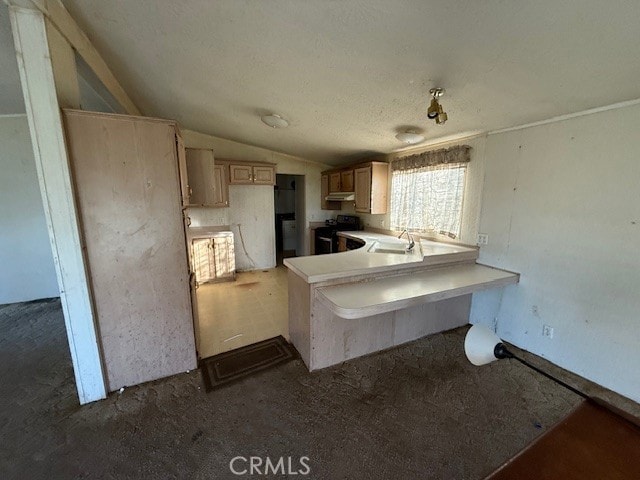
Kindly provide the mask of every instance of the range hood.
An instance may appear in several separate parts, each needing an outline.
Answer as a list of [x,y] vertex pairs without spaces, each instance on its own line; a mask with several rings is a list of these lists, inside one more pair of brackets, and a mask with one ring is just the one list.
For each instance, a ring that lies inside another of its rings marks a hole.
[[355,192],[333,192],[335,193],[330,193],[325,199],[325,200],[330,201],[354,201],[355,199]]

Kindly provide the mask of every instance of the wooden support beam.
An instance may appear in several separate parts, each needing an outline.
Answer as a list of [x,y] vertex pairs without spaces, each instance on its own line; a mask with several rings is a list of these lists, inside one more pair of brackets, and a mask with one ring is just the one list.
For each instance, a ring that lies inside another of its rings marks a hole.
[[80,108],[80,94],[75,55],[72,47],[49,20],[45,19],[46,30],[54,77],[55,86],[59,105],[63,108]]
[[[47,37],[47,28],[44,14],[38,10],[10,6],[9,11],[22,87],[44,208],[57,276],[68,339],[80,403],[86,403],[106,397],[105,379],[97,333],[93,304],[82,245],[58,96],[54,79],[54,68],[51,57],[63,63],[68,62],[68,52],[51,51]],[[65,85],[65,92],[73,98],[73,86]]]
[[142,113],[130,98],[109,68],[107,64],[86,35],[71,16],[60,0],[4,0],[10,5],[24,8],[28,7],[43,13],[51,23],[78,53],[89,66],[111,94],[130,115],[142,115]]

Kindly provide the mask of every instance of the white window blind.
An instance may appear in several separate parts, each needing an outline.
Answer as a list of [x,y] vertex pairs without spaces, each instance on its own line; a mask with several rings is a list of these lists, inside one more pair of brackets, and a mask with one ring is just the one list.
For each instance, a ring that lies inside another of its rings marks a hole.
[[413,232],[447,235],[452,238],[460,237],[466,168],[469,158],[469,146],[421,154],[419,158],[401,158],[396,165],[392,165],[391,214],[390,222],[393,230],[407,229]]

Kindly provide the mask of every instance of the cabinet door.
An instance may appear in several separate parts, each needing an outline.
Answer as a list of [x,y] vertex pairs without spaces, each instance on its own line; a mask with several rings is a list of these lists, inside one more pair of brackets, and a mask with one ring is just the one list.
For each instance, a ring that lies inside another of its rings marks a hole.
[[214,270],[213,272],[216,279],[221,279],[235,276],[235,256],[233,238],[226,236],[216,236],[211,239],[212,245]]
[[253,183],[261,185],[275,185],[275,168],[271,166],[253,166]]
[[213,178],[214,206],[221,207],[225,207],[229,205],[228,198],[228,185],[225,172],[225,169],[223,165],[215,165],[214,167]]
[[340,192],[340,184],[341,176],[340,172],[336,172],[329,175],[329,192],[332,193],[336,192]]
[[328,210],[341,210],[341,202],[337,201],[327,201],[326,198],[329,194],[329,175],[324,173],[321,177],[321,209]]
[[253,167],[250,165],[237,165],[231,164],[229,167],[230,171],[230,175],[229,184],[253,184]]
[[197,284],[201,284],[209,281],[216,277],[213,267],[213,260],[211,239],[207,238],[203,239],[196,239],[192,240],[191,249],[191,257],[192,267]]
[[385,163],[374,162],[371,166],[371,184],[370,207],[370,214],[387,214],[388,179],[388,175],[389,165]]
[[355,182],[355,212],[369,213],[371,206],[371,167],[362,167],[354,170]]
[[189,205],[210,206],[215,204],[215,198],[213,186],[214,158],[212,150],[198,149],[194,149],[186,148],[187,179],[189,187]]
[[354,170],[347,170],[340,173],[341,177],[340,186],[342,192],[354,192]]
[[176,143],[178,162],[179,170],[180,184],[182,199],[182,205],[187,206],[190,201],[190,195],[189,191],[187,167],[186,158],[186,152],[183,140],[180,134],[176,132]]
[[109,391],[157,379],[195,368],[196,361],[184,227],[181,202],[175,127],[172,123],[148,118],[75,111],[64,111],[66,137],[88,267]]
[[347,239],[345,237],[339,236],[338,239],[338,252],[343,252],[347,251],[347,248],[346,243]]
[[325,174],[324,173],[321,177],[321,209],[329,209],[328,204],[329,203],[326,199],[326,197],[329,193],[329,176]]

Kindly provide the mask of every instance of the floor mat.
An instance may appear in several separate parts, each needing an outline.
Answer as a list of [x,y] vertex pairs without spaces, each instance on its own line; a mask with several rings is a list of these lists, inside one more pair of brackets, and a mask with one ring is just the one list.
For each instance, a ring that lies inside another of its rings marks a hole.
[[640,479],[640,428],[636,425],[603,407],[587,400],[581,404],[562,421],[489,476],[486,480],[569,479],[603,479],[630,480]]
[[206,390],[210,391],[253,374],[284,363],[297,357],[297,350],[281,336],[270,339],[259,342],[201,360],[200,365]]

